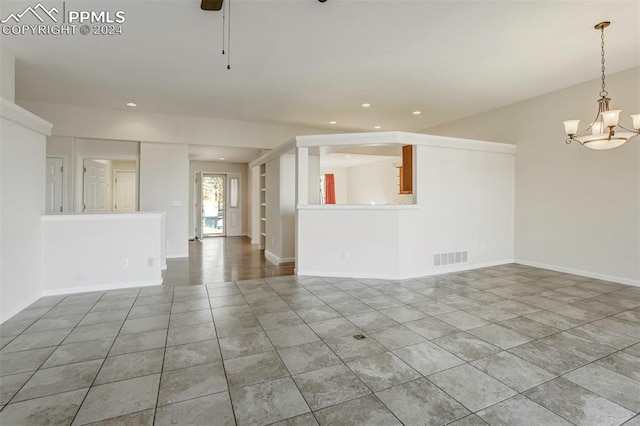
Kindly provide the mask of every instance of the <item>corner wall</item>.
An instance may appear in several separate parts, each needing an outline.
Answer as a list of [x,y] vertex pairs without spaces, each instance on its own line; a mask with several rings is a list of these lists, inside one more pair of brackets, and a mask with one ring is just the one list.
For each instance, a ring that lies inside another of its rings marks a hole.
[[[640,285],[640,137],[617,149],[606,151],[595,151],[576,145],[566,145],[562,121],[575,118],[581,119],[581,130],[587,127],[596,111],[600,80],[589,82],[457,121],[427,129],[424,133],[514,143],[519,147],[516,158],[515,246],[516,260],[527,264],[630,284]],[[629,114],[640,112],[640,67],[606,77],[613,108],[622,109],[621,124],[630,127]]]
[[188,257],[188,226],[189,198],[188,189],[189,169],[188,146],[183,144],[158,144],[144,142],[140,144],[140,193],[139,202],[141,211],[166,211],[166,252],[167,258]]
[[51,125],[7,100],[2,98],[0,125],[0,322],[9,318],[39,298],[42,291],[42,242],[41,217],[44,213],[46,154],[46,135],[50,134]]

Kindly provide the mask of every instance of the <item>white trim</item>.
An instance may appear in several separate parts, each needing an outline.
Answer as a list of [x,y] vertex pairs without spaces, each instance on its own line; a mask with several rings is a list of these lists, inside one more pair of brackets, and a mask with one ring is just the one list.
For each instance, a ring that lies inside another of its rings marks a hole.
[[167,264],[166,262],[161,265],[161,270],[166,271],[167,269]]
[[47,290],[43,291],[43,296],[48,296],[63,295],[87,292],[112,290],[159,285],[163,284],[162,278],[155,280],[139,281],[103,284],[91,286],[66,288]]
[[436,270],[431,270],[420,273],[390,274],[362,273],[329,272],[325,271],[300,271],[297,267],[295,271],[296,275],[303,276],[335,277],[340,278],[363,278],[376,279],[399,280],[414,279],[423,277],[436,276],[457,272],[461,272],[514,263],[514,259],[506,259],[504,260],[474,264],[467,264],[446,268],[439,268]]
[[519,259],[517,259],[513,262],[520,264],[560,272],[581,276],[613,282],[628,285],[640,287],[640,280],[635,280],[627,278],[609,275],[588,271],[580,270],[554,265],[547,264]]
[[459,149],[516,154],[518,148],[513,144],[500,143],[425,134],[393,131],[391,132],[378,132],[314,135],[298,136],[295,138],[297,147],[326,146],[354,145],[369,144],[389,144],[412,145]]
[[249,163],[249,168],[251,169],[259,166],[271,160],[279,157],[283,155],[289,151],[295,148],[297,144],[296,141],[297,137],[294,137],[285,142],[274,149],[261,156],[255,160]]
[[10,313],[5,312],[1,313],[3,314],[0,318],[0,324],[2,324],[10,319],[14,316],[16,315],[41,298],[41,296],[36,297],[28,299],[28,301],[21,304],[16,307],[15,307],[8,312]]
[[166,258],[168,259],[183,258],[188,258],[189,256],[188,252],[184,253],[168,254],[166,254]]
[[346,133],[338,134],[316,135],[297,136],[285,142],[278,147],[249,163],[249,168],[255,168],[298,147],[336,146],[374,144],[392,144],[426,146],[451,149],[459,149],[500,153],[516,155],[517,146],[512,144],[483,141],[415,133],[393,131],[388,132]]
[[284,263],[294,262],[296,258],[292,257],[284,258],[280,258],[267,250],[265,250],[265,257],[270,263],[278,265]]
[[36,115],[5,98],[0,98],[0,117],[1,117],[21,125],[29,129],[46,136],[51,136],[53,124],[37,116]]

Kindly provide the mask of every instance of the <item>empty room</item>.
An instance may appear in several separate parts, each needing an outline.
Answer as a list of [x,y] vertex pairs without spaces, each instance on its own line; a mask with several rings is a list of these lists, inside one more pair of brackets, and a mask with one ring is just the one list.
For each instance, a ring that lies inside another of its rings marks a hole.
[[0,425],[457,425],[640,425],[640,1],[234,0],[109,1],[105,0],[1,0],[0,17]]

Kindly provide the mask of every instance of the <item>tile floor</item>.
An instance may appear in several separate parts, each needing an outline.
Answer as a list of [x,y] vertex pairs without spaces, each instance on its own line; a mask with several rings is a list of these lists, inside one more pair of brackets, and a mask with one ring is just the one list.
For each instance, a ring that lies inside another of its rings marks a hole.
[[336,279],[291,276],[193,286],[161,286],[43,298],[0,326],[0,425],[183,425],[226,424],[339,425],[418,425],[640,425],[640,288],[627,286],[518,265],[505,266],[406,281]]

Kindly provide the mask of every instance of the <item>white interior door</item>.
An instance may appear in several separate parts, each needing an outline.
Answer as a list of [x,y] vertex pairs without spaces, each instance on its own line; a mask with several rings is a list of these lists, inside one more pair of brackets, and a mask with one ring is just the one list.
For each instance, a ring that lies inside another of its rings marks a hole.
[[228,236],[238,236],[242,235],[242,199],[243,195],[242,186],[242,173],[228,173],[227,176],[227,227],[226,232]]
[[61,158],[47,157],[46,162],[46,214],[59,214],[63,212],[63,192],[64,188],[63,183],[63,159]]
[[202,180],[203,172],[195,172],[195,186],[194,184],[195,191],[194,198],[195,202],[194,211],[195,219],[194,217],[195,234],[197,239],[202,240],[203,238],[203,214],[202,191]]
[[108,166],[104,163],[92,160],[84,160],[83,187],[83,212],[90,213],[101,213],[108,212]]
[[136,173],[131,171],[115,171],[115,200],[114,211],[119,212],[131,213],[136,211]]

